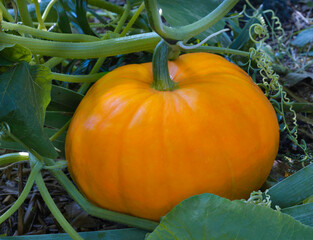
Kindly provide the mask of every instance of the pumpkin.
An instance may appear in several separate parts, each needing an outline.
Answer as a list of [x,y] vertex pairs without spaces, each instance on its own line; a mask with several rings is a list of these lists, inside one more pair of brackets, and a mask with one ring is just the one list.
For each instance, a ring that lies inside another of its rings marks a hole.
[[152,88],[152,63],[126,65],[116,69],[104,76],[93,85],[81,102],[74,115],[67,134],[65,148],[68,165],[72,178],[85,196],[96,205],[103,208],[157,221],[181,201],[193,195],[204,193],[211,193],[231,199],[247,198],[252,191],[260,188],[268,176],[277,153],[279,142],[279,127],[274,109],[261,90],[243,70],[218,55],[206,53],[189,53],[181,56],[174,61],[169,62],[169,72],[172,80],[176,82],[178,87],[172,91],[159,91]]

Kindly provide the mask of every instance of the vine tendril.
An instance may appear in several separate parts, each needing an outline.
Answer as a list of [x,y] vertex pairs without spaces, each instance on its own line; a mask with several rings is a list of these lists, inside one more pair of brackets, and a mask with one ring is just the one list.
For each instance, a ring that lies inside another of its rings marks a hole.
[[[252,24],[249,29],[249,34],[251,41],[255,43],[256,47],[249,49],[250,56],[247,64],[249,70],[251,69],[255,70],[250,62],[255,61],[258,69],[259,69],[259,73],[262,78],[262,83],[257,84],[265,91],[265,94],[269,99],[282,121],[281,127],[280,131],[287,131],[288,137],[292,143],[301,148],[304,154],[301,159],[302,164],[308,160],[312,161],[312,156],[309,155],[307,146],[304,140],[298,141],[298,126],[296,117],[296,113],[293,108],[293,102],[288,97],[282,86],[279,82],[279,75],[273,70],[272,61],[265,51],[263,49],[266,40],[270,38],[270,35],[268,31],[266,22],[260,11],[261,7],[258,9],[252,8],[255,13],[251,16],[246,13],[246,8],[244,8],[243,13],[247,18],[256,18],[259,23]],[[272,23],[271,25],[272,35],[277,41],[280,48],[284,47],[283,40],[285,33],[279,18],[275,14],[273,10],[265,10],[262,14],[271,13],[271,19]],[[288,125],[285,115],[285,108],[288,107],[289,111],[292,115],[292,126]],[[251,7],[250,1],[246,0],[246,3]],[[275,33],[279,32],[279,34]]]

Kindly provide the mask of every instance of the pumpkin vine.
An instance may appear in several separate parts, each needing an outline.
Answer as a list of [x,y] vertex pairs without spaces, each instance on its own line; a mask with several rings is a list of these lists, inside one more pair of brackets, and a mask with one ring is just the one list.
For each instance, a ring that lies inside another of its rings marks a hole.
[[[249,49],[250,56],[247,64],[249,69],[255,70],[252,66],[253,61],[256,63],[259,73],[262,78],[262,83],[257,84],[264,90],[266,95],[274,107],[277,113],[281,118],[282,123],[281,132],[287,131],[288,137],[292,142],[295,145],[301,148],[304,154],[301,156],[300,160],[304,167],[304,162],[312,161],[312,157],[308,152],[307,146],[303,138],[299,143],[298,136],[298,126],[296,117],[296,113],[293,108],[293,102],[288,97],[282,86],[279,82],[279,75],[274,70],[272,66],[272,61],[263,49],[264,44],[270,37],[265,20],[260,11],[254,8],[254,14],[251,16],[246,13],[246,9],[245,6],[242,12],[247,18],[256,18],[259,23],[252,24],[249,29],[250,40],[255,43],[256,47]],[[280,44],[277,45],[282,46],[282,43],[284,34],[284,30],[279,19],[272,10],[267,10],[262,13],[271,13],[271,19],[273,23],[271,28],[272,30],[272,34]],[[289,111],[292,115],[292,122],[293,126],[289,126],[286,119],[285,112],[285,108],[289,108]],[[248,0],[246,0],[247,4],[252,7]],[[279,32],[279,34],[275,33]]]

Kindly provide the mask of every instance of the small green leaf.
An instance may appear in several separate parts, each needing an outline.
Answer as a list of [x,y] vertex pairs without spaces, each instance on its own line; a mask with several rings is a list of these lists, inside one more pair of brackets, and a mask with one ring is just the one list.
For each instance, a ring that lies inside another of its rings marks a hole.
[[30,148],[36,151],[41,155],[47,157],[54,158],[58,155],[52,144],[44,133],[43,128],[45,110],[50,100],[51,81],[49,71],[49,69],[43,66],[30,66],[25,62],[21,62],[7,72],[0,74],[0,122],[6,122],[9,126],[12,134]]
[[[208,0],[210,1],[196,0],[192,1],[186,0],[174,0],[170,1],[164,0],[158,0],[158,4],[162,10],[162,14],[166,20],[170,25],[174,27],[187,25],[195,22],[199,20],[203,17],[207,15],[218,7],[221,1],[217,0]],[[209,35],[221,30],[225,27],[225,20],[221,20],[215,24],[207,30],[205,32],[201,33],[195,37],[201,40],[205,39]],[[230,44],[230,40],[225,32],[208,41],[207,43],[212,44],[219,42],[225,47]]]
[[306,240],[311,240],[313,235],[313,228],[302,224],[286,214],[279,212],[267,207],[251,204],[238,200],[233,201],[210,194],[201,194],[185,200],[179,204],[169,213],[164,217],[157,228],[148,236],[148,240],[192,239],[221,240],[239,239],[242,240],[293,240],[297,239]]
[[0,66],[12,66],[14,63],[23,61],[30,62],[32,57],[31,51],[27,48],[24,47],[19,44],[10,44],[0,43]]
[[313,195],[313,189],[312,185],[313,181],[313,163],[304,168],[297,172],[275,185],[269,189],[268,193],[271,197],[272,202],[273,206],[277,205],[282,208],[290,207],[299,203],[309,197]]
[[297,47],[303,47],[308,44],[312,42],[313,42],[313,28],[309,28],[299,33],[295,39],[291,42],[291,44]]

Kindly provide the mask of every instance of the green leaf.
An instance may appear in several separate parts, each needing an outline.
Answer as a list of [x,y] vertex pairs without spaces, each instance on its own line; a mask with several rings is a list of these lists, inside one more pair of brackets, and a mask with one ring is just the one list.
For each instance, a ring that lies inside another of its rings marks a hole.
[[[299,102],[299,103],[297,102],[292,104],[293,108],[294,111],[298,113],[298,112],[309,113],[313,113],[313,103],[309,103],[303,102],[305,103]],[[289,108],[286,104],[285,109],[285,111],[289,111]]]
[[[0,145],[1,149],[6,149],[18,151],[28,151],[23,146],[16,142],[8,141],[2,139],[1,141],[0,139]],[[53,145],[54,145],[56,149],[58,149],[60,157],[61,156],[65,156],[64,149],[65,142],[66,132],[64,132],[55,140],[53,141]],[[50,137],[56,133],[57,131],[56,129],[44,128],[44,134],[49,137]]]
[[313,195],[313,189],[312,185],[313,181],[313,163],[304,168],[297,172],[275,185],[269,189],[268,193],[271,197],[272,205],[277,205],[282,208],[290,207],[299,203],[309,197]]
[[61,1],[57,1],[54,5],[53,8],[55,8],[57,12],[58,18],[57,22],[58,24],[59,29],[60,27],[61,32],[66,33],[72,33],[71,27],[70,25],[70,21],[63,6],[63,1],[59,0]]
[[92,30],[88,22],[86,14],[87,6],[87,1],[85,0],[75,0],[75,4],[77,17],[77,22],[85,34],[94,35],[92,36],[97,36]]
[[280,80],[282,81],[284,86],[289,87],[291,87],[295,85],[304,80],[309,79],[313,79],[313,73],[307,72],[299,73],[293,72],[291,72],[289,73]]
[[312,42],[313,42],[313,28],[309,28],[299,33],[295,39],[291,42],[291,44],[297,47],[303,47],[308,44]]
[[51,80],[48,68],[41,66],[30,66],[25,62],[21,62],[7,72],[0,74],[0,122],[5,122],[9,125],[12,134],[30,148],[35,150],[41,155],[47,157],[54,158],[58,155],[53,146],[43,131],[43,126],[46,107],[50,101]]
[[[245,44],[251,42],[250,40],[249,29],[252,25],[258,22],[259,21],[255,18],[251,18],[245,25],[243,29],[241,29],[241,30],[233,41],[229,47],[229,48],[234,49],[242,49]],[[229,22],[231,22],[234,20],[230,19]]]
[[10,44],[0,43],[0,66],[12,66],[14,63],[23,61],[30,62],[32,57],[31,51],[27,48],[24,47],[19,44]]
[[309,203],[307,204],[299,205],[287,208],[282,209],[282,212],[287,214],[291,216],[302,223],[313,227],[313,203]]
[[47,111],[46,113],[45,122],[45,126],[53,128],[57,128],[57,129],[61,128],[64,124],[68,122],[72,116],[72,114],[67,112],[51,111]]
[[148,236],[147,240],[188,239],[227,240],[233,239],[248,240],[293,240],[297,239],[306,240],[311,240],[313,235],[313,228],[302,224],[286,214],[279,212],[267,207],[251,204],[238,200],[233,201],[210,194],[201,194],[185,200],[179,204],[168,214],[164,217],[157,228]]
[[[209,1],[197,0],[192,1],[186,0],[174,0],[170,1],[166,0],[158,0],[158,4],[162,10],[162,14],[166,20],[170,25],[174,27],[187,25],[195,22],[208,14],[214,10],[223,1],[217,0],[207,0]],[[220,30],[224,29],[225,24],[225,20],[221,20],[206,31],[200,34],[195,37],[201,40],[205,39],[208,35],[212,34]],[[230,40],[225,32],[206,42],[209,44],[214,44],[220,42],[222,46],[226,47],[230,44]]]
[[78,105],[82,99],[83,95],[69,89],[54,85],[52,85],[51,94],[51,102],[48,107],[47,110],[52,111],[61,111],[70,113],[74,113]]

